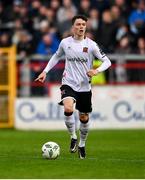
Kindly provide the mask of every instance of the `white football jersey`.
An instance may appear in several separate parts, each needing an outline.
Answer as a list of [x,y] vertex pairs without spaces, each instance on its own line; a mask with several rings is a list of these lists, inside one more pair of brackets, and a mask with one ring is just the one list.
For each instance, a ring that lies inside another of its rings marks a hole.
[[90,91],[91,87],[90,81],[91,79],[87,76],[87,72],[91,69],[92,69],[93,64],[93,60],[96,58],[102,61],[103,62],[99,68],[96,69],[100,72],[101,72],[107,69],[111,64],[110,60],[107,58],[105,54],[101,51],[96,43],[92,40],[86,37],[86,38],[82,40],[77,40],[72,37],[72,36],[66,38],[62,40],[57,51],[56,52],[52,57],[48,63],[44,71],[47,72],[57,63],[62,56],[66,57],[65,58],[65,68],[63,74],[62,80],[62,84],[68,85],[69,86],[74,90],[78,92],[81,92]]

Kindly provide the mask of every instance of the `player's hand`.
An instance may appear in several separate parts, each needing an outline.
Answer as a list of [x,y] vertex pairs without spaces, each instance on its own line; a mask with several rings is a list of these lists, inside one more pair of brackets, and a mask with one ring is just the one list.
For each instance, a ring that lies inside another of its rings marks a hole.
[[96,75],[100,72],[96,69],[90,69],[87,73],[88,76],[91,77]]
[[42,82],[43,83],[45,81],[46,77],[46,72],[42,72],[35,80],[36,81]]

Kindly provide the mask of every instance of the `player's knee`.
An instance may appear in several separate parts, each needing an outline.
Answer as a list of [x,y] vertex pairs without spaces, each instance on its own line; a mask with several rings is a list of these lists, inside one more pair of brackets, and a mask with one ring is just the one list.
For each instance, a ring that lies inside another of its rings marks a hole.
[[88,113],[80,113],[79,118],[81,122],[85,124],[86,123],[89,121],[89,117]]
[[69,106],[64,106],[64,111],[70,113],[68,112],[73,112],[73,106],[71,106],[67,105]]
[[64,115],[67,116],[71,116],[73,113],[73,108],[70,106],[66,106],[68,107],[65,107],[64,111]]

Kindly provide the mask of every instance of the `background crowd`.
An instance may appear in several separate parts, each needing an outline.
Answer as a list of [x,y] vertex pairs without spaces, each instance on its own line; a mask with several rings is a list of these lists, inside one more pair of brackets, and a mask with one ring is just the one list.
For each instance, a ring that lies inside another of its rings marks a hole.
[[[0,0],[0,47],[8,47],[15,43],[17,50],[17,56],[20,61],[17,61],[17,71],[18,95],[23,96],[27,96],[31,95],[35,96],[40,95],[48,95],[49,89],[45,84],[44,87],[33,84],[34,79],[38,76],[45,66],[50,57],[57,49],[61,39],[71,35],[71,20],[74,15],[81,14],[86,15],[89,19],[88,23],[87,36],[96,41],[103,51],[108,54],[117,54],[116,56],[121,55],[121,59],[117,58],[115,62],[111,58],[112,64],[116,63],[115,68],[108,72],[108,71],[92,78],[92,84],[103,84],[113,82],[144,82],[145,73],[144,69],[127,69],[121,64],[125,64],[124,54],[136,54],[145,55],[145,0],[4,0]],[[60,63],[50,71],[47,77],[47,82],[61,82],[61,78],[64,66],[64,62]],[[30,56],[33,55],[43,55],[38,57],[38,61],[35,61],[36,56]],[[31,94],[29,88],[30,84],[31,86]],[[143,62],[137,59],[137,62]],[[98,64],[94,65],[98,67]]]
[[17,44],[17,51],[21,57],[32,54],[51,55],[55,52],[58,47],[59,43],[62,38],[66,37],[71,34],[70,27],[71,29],[71,20],[74,15],[79,14],[83,14],[89,17],[87,36],[88,36],[97,42],[106,53],[124,53],[145,54],[145,0],[74,0],[12,0],[7,0],[3,1],[0,1],[0,47],[7,47],[13,44]]

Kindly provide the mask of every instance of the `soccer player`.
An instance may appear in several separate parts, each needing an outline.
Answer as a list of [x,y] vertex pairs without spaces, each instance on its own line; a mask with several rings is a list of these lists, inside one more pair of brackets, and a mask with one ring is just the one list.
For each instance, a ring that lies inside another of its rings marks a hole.
[[[53,55],[45,68],[41,74],[37,77],[35,81],[45,82],[46,77],[47,73],[58,63],[62,56],[65,56],[65,68],[63,73],[62,82],[62,86],[60,87],[61,93],[61,100],[60,104],[64,106],[65,123],[69,133],[70,133],[71,139],[70,148],[70,152],[73,153],[78,150],[79,158],[83,160],[86,156],[85,145],[88,133],[89,127],[89,114],[92,110],[91,95],[92,97],[91,86],[90,82],[92,76],[94,76],[110,67],[111,63],[107,56],[103,53],[95,42],[85,36],[86,29],[87,23],[87,18],[82,15],[78,15],[73,17],[72,22],[72,28],[73,36],[68,37],[63,39],[60,44],[58,49],[54,55]],[[79,143],[76,133],[75,122],[74,113],[73,115],[74,110],[74,104],[79,113],[80,126],[79,131],[80,129],[80,138]],[[102,64],[97,68],[93,70],[93,60],[96,58],[102,61]]]

